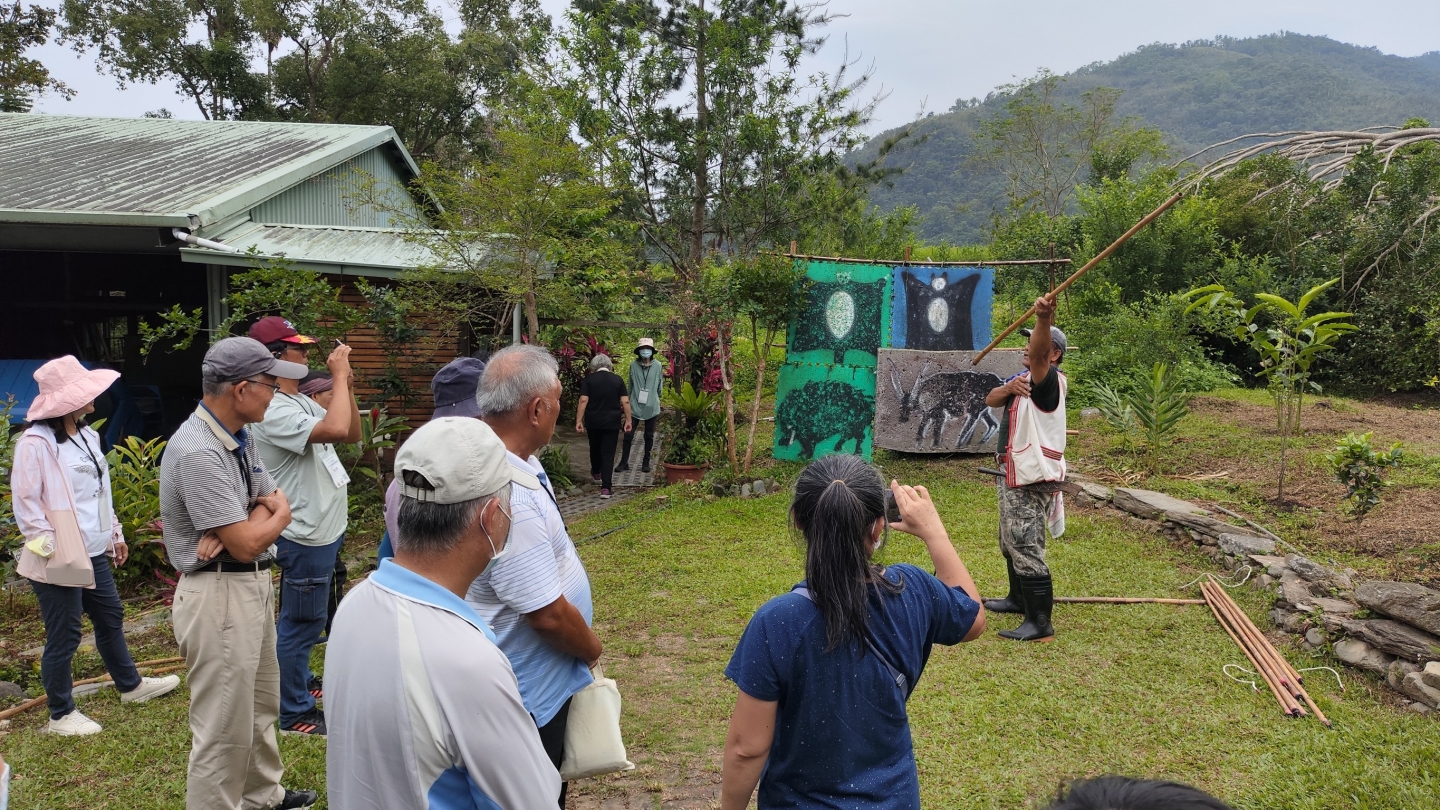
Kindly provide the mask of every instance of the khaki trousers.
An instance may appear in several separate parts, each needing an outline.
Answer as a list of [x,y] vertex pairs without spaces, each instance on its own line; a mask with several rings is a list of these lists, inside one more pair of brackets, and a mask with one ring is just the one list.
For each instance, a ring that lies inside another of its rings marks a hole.
[[191,748],[188,768],[186,810],[268,810],[284,799],[284,789],[279,785],[283,772],[275,731],[279,710],[279,668],[277,663],[273,588],[269,569],[252,573],[202,572],[182,575],[176,590],[172,611],[175,635],[189,669]]

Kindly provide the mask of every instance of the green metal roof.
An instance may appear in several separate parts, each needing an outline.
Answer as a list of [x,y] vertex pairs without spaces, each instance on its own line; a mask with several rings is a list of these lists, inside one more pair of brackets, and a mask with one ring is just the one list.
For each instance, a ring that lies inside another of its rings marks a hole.
[[[284,257],[300,268],[320,272],[353,275],[393,277],[403,271],[435,262],[433,255],[425,246],[405,239],[405,231],[392,229],[312,226],[272,225],[247,222],[230,232],[215,235],[227,245],[246,252],[252,247],[263,257]],[[254,265],[247,253],[230,253],[202,247],[181,248],[182,261],[245,267]]]
[[394,151],[414,177],[419,170],[391,127],[232,121],[186,121],[167,119],[132,119],[0,113],[0,222],[18,222],[201,228],[237,215],[315,175],[383,144]]

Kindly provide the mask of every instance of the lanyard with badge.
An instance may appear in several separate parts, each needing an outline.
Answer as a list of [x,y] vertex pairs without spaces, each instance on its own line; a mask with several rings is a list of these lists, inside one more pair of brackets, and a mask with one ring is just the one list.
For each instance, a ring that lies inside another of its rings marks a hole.
[[79,444],[84,450],[92,465],[96,482],[95,496],[99,507],[98,513],[100,524],[98,528],[103,531],[109,529],[111,521],[109,499],[105,497],[104,482],[104,471],[87,438],[82,432],[72,437],[67,437],[67,441],[73,444]]
[[649,393],[648,386],[648,374],[652,367],[642,364],[641,369],[641,386],[636,396],[637,403],[641,405],[648,404]]

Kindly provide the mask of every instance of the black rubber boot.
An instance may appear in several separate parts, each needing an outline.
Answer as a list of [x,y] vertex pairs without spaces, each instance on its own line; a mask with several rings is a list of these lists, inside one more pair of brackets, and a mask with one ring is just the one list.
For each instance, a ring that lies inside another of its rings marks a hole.
[[988,599],[983,602],[985,610],[990,612],[1018,614],[1024,612],[1024,604],[1021,591],[1019,578],[1010,559],[1007,556],[1006,560],[1009,585],[1009,593],[1004,599]]
[[1053,605],[1053,591],[1052,578],[1048,575],[1043,576],[1019,576],[1025,608],[1024,612],[1025,618],[1024,622],[1014,630],[999,632],[999,636],[1014,640],[1048,642],[1054,640],[1054,631],[1051,621]]

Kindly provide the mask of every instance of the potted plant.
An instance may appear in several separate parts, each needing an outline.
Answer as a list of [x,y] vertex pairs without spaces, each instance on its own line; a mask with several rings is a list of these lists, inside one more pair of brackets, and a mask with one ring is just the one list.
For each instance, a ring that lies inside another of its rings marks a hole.
[[662,463],[665,470],[667,484],[683,481],[700,482],[709,467],[710,462],[722,449],[724,430],[723,415],[717,410],[722,397],[718,394],[696,391],[692,384],[686,382],[678,391],[672,388],[665,391],[662,402],[671,411],[667,414]]

